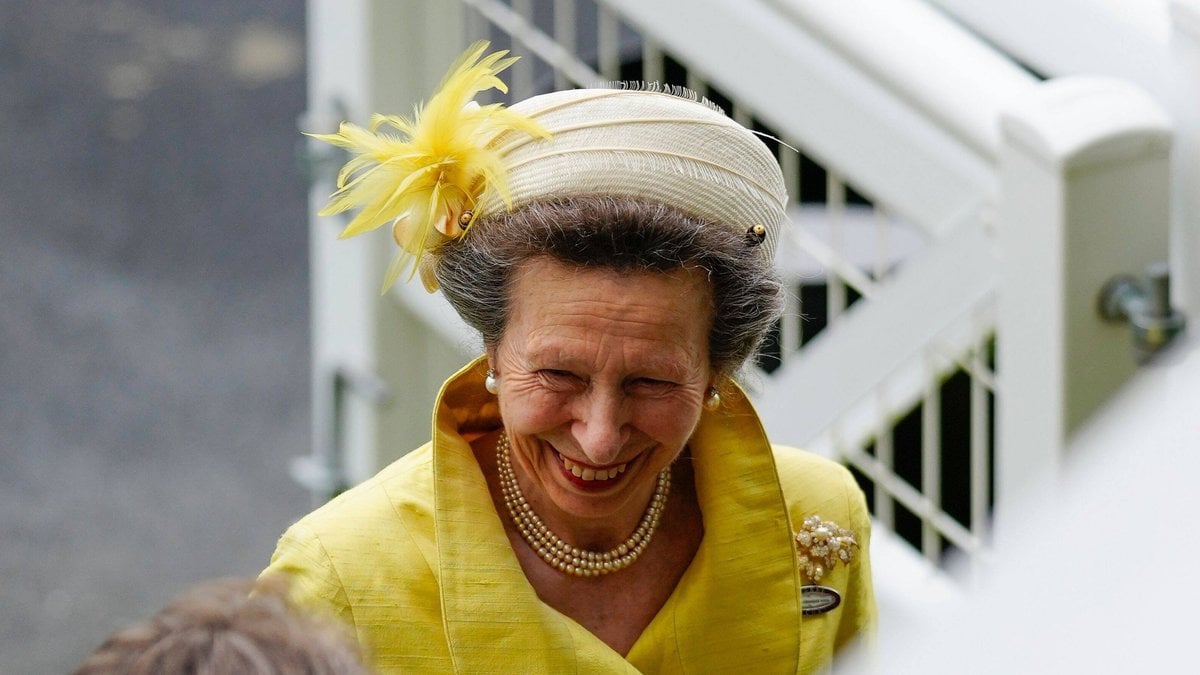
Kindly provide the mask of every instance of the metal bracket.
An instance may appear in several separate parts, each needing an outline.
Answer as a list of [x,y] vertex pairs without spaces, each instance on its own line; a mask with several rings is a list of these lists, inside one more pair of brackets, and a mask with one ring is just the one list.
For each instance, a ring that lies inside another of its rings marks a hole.
[[1101,289],[1098,300],[1098,310],[1101,317],[1110,322],[1126,321],[1130,324],[1135,358],[1140,363],[1144,363],[1164,348],[1186,327],[1186,316],[1172,308],[1170,300],[1170,277],[1168,264],[1161,262],[1150,265],[1140,278],[1129,275],[1119,275],[1112,278]]
[[319,440],[312,454],[294,458],[290,467],[290,476],[312,493],[314,507],[319,505],[350,487],[350,481],[346,474],[343,459],[343,422],[347,397],[352,394],[375,406],[383,406],[392,396],[384,380],[373,373],[358,372],[345,367],[336,367],[327,371],[330,387],[320,393],[328,397],[326,405],[314,405],[314,414],[319,417],[315,426]]

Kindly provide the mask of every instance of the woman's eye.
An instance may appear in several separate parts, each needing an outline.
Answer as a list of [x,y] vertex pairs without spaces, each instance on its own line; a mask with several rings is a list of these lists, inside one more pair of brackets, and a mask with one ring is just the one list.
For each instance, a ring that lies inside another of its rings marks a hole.
[[639,391],[647,393],[663,393],[674,387],[674,383],[668,381],[651,378],[639,378],[633,381],[633,388]]
[[579,380],[573,373],[564,370],[548,369],[543,369],[538,372],[544,380],[551,385],[564,386],[573,384]]

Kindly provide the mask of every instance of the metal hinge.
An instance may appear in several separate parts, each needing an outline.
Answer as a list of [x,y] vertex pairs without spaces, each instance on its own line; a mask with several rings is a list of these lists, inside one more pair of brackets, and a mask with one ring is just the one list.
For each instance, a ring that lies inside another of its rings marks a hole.
[[1115,276],[1106,283],[1100,292],[1098,306],[1100,315],[1106,320],[1112,322],[1126,321],[1130,325],[1135,359],[1140,363],[1145,362],[1168,345],[1186,327],[1186,317],[1170,305],[1170,276],[1168,264],[1160,262],[1149,266],[1141,277],[1126,275]]

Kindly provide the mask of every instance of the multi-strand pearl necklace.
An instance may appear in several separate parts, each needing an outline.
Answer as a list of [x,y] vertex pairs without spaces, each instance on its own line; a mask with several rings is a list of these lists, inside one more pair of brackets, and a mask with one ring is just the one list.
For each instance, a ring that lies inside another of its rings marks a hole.
[[501,491],[508,511],[521,536],[546,563],[567,574],[582,577],[600,576],[623,569],[637,560],[650,542],[661,518],[670,489],[671,471],[669,466],[659,473],[654,494],[637,528],[627,540],[615,548],[604,552],[589,551],[572,546],[550,531],[524,498],[511,464],[507,434],[502,431],[497,444],[497,459]]

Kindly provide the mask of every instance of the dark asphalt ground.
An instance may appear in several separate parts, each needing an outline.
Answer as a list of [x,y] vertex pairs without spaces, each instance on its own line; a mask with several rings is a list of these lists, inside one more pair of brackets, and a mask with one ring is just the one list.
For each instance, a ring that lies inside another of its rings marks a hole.
[[304,107],[303,0],[95,0],[2,0],[0,21],[0,674],[67,673],[113,630],[150,615],[186,586],[209,577],[255,574],[267,561],[279,532],[308,509],[308,497],[285,473],[289,458],[307,452],[309,442],[306,190],[293,165],[297,117]]

